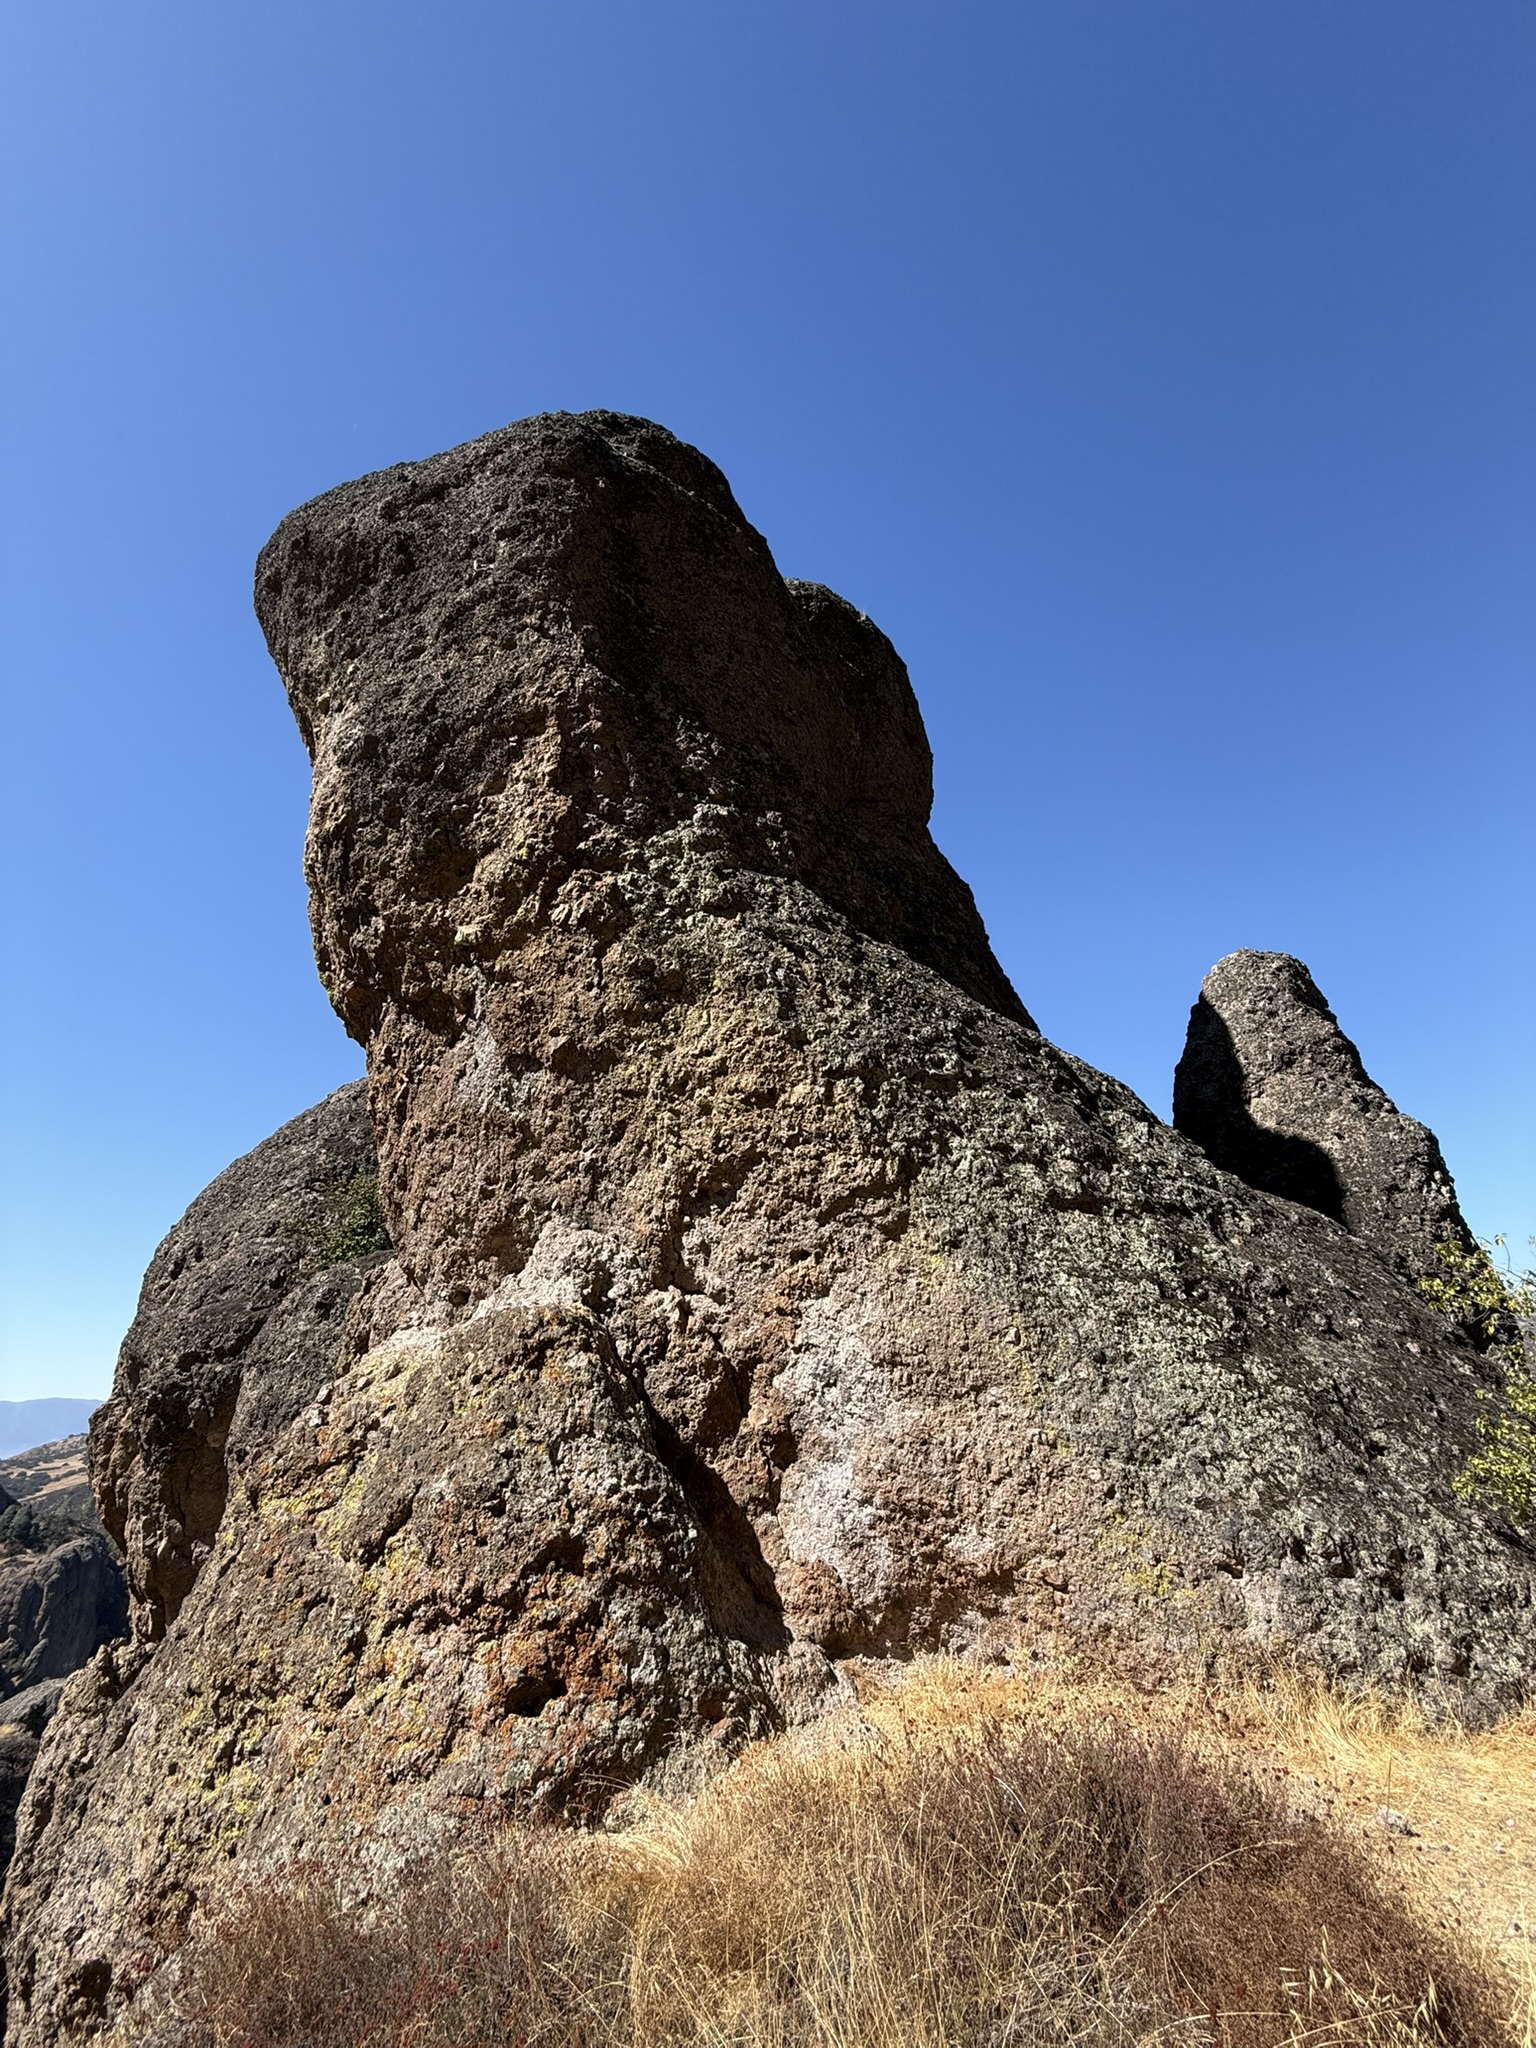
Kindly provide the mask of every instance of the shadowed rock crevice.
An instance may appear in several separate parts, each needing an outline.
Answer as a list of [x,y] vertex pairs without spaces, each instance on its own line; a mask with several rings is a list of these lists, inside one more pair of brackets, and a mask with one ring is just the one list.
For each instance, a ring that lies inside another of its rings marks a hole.
[[712,1624],[720,1634],[765,1654],[787,1650],[792,1639],[784,1619],[782,1600],[752,1521],[708,1460],[694,1452],[674,1428],[651,1407],[651,1425],[659,1455],[680,1486],[699,1535],[699,1580],[701,1599]]

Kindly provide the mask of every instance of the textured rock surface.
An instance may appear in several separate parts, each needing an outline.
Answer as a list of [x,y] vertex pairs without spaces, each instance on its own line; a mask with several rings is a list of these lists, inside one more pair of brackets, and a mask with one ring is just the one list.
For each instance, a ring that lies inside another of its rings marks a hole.
[[136,1635],[155,1641],[176,1614],[212,1542],[224,1509],[231,1468],[282,1430],[330,1375],[349,1305],[374,1257],[334,1257],[327,1239],[336,1192],[367,1183],[376,1165],[363,1083],[351,1083],[285,1126],[212,1182],[160,1245],[145,1277],[135,1319],[122,1346],[112,1398],[94,1413],[90,1431],[92,1472],[103,1520],[127,1557]]
[[23,1806],[7,1909],[15,2045],[94,2027],[171,1946],[234,1852],[244,1869],[363,1835],[386,1864],[466,1819],[525,1800],[585,1812],[679,1744],[730,1742],[832,1696],[841,1660],[935,1648],[1027,1656],[1064,1630],[1144,1662],[1292,1650],[1336,1672],[1416,1678],[1475,1705],[1511,1695],[1532,1666],[1531,1555],[1453,1494],[1484,1365],[1367,1243],[1316,1210],[1254,1190],[1036,1031],[994,963],[968,894],[927,838],[928,750],[902,666],[878,630],[826,591],[786,583],[707,461],[646,422],[593,414],[528,421],[446,456],[353,483],[292,515],[261,558],[257,604],[316,764],[308,863],[320,966],[341,1016],[367,1048],[383,1204],[399,1257],[370,1271],[349,1309],[346,1353],[297,1414],[277,1403],[236,1462],[212,1551],[159,1642],[153,1584],[141,1581],[141,1645],[72,1681]]
[[[343,1342],[349,1305],[380,1260],[367,1223],[376,1159],[363,1083],[353,1083],[288,1124],[210,1184],[160,1246],[145,1277],[134,1322],[121,1349],[112,1398],[93,1415],[88,1444],[97,1500],[114,1547],[82,1490],[84,1437],[8,1460],[2,1473],[24,1497],[0,1515],[0,1695],[27,1687],[0,1733],[0,1819],[7,1856],[28,1771],[66,1676],[80,1670],[99,1648],[129,1634],[130,1590],[134,1634],[141,1646],[163,1637],[208,1555],[224,1511],[231,1472],[268,1446],[326,1383]],[[141,1651],[109,1651],[86,1690],[88,1700],[102,1695],[101,1672],[130,1668]]]
[[20,1503],[0,1514],[0,1701],[48,1679],[62,1678],[81,1667],[101,1644],[127,1633],[127,1615],[122,1566],[102,1531],[83,1529],[72,1519],[49,1515],[30,1503]]
[[64,1681],[62,1677],[45,1680],[0,1702],[0,1874],[8,1866],[15,1839],[15,1813],[42,1734],[56,1706]]
[[[62,1678],[47,1680],[0,1703],[0,1880],[9,1866],[14,1846],[16,1814],[39,1747],[41,1735],[54,1711],[64,1683]],[[4,1975],[0,1971],[0,2027],[4,2026],[7,2006]]]
[[[84,1436],[37,1448],[0,1466],[6,1484],[0,1484],[0,1882],[8,1866],[15,1838],[15,1817],[42,1734],[68,1675],[82,1667],[100,1646],[127,1634],[126,1588],[121,1560],[101,1529],[84,1482]],[[0,1976],[0,2015],[4,2008],[3,1980]]]
[[1241,950],[1214,966],[1192,1011],[1186,1045],[1175,1075],[1174,1123],[1214,1161],[1258,1188],[1323,1212],[1382,1253],[1409,1279],[1436,1271],[1436,1246],[1472,1243],[1434,1133],[1401,1112],[1367,1074],[1355,1045],[1345,1036],[1304,964],[1289,955]]

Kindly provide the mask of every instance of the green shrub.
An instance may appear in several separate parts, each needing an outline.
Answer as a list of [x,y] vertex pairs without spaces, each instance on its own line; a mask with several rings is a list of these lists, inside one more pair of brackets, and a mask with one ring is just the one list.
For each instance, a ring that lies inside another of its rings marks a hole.
[[284,1225],[288,1234],[298,1239],[305,1253],[326,1267],[391,1249],[391,1243],[380,1208],[376,1173],[360,1172],[315,1191],[300,1214]]
[[1478,1394],[1485,1407],[1476,1420],[1480,1445],[1454,1483],[1459,1494],[1495,1501],[1520,1523],[1536,1522],[1536,1365],[1529,1333],[1536,1313],[1536,1275],[1499,1265],[1494,1254],[1506,1251],[1501,1235],[1470,1250],[1449,1241],[1436,1248],[1442,1271],[1420,1280],[1420,1287],[1435,1306],[1452,1319],[1471,1329],[1502,1363],[1502,1385],[1495,1391]]

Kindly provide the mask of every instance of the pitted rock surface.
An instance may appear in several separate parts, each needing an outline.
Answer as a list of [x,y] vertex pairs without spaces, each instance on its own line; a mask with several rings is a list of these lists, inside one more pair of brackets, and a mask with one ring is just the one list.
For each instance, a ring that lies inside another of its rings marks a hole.
[[1241,950],[1214,966],[1194,1007],[1174,1087],[1174,1124],[1216,1162],[1254,1186],[1328,1214],[1383,1254],[1409,1279],[1437,1272],[1437,1246],[1448,1243],[1463,1251],[1472,1243],[1434,1133],[1399,1110],[1369,1075],[1305,966],[1289,955]]
[[327,1191],[373,1173],[376,1161],[363,1083],[355,1081],[293,1120],[216,1178],[162,1242],[145,1276],[134,1321],[122,1346],[112,1396],[91,1418],[91,1474],[104,1523],[126,1556],[135,1632],[143,1640],[157,1640],[175,1617],[211,1547],[225,1507],[231,1466],[273,1439],[331,1375],[345,1332],[347,1309],[378,1256],[330,1258],[313,1241]]
[[[82,1667],[102,1645],[127,1634],[127,1597],[122,1562],[101,1527],[83,1480],[85,1438],[81,1436],[37,1447],[0,1465],[12,1488],[0,1484],[0,1883],[8,1867],[15,1840],[15,1818],[43,1732],[68,1676]],[[4,2016],[4,1982],[0,1972],[0,2026]]]
[[1536,1662],[1530,1551],[1451,1488],[1471,1445],[1484,1361],[1369,1244],[1317,1210],[1251,1188],[1108,1079],[1043,1041],[994,962],[969,895],[927,837],[928,752],[904,670],[879,631],[828,592],[783,582],[713,466],[654,425],[594,413],[542,418],[329,493],[286,521],[260,560],[257,605],[316,765],[308,864],[320,967],[339,1013],[367,1049],[382,1198],[397,1258],[370,1270],[350,1307],[344,1359],[299,1414],[275,1409],[236,1469],[208,1559],[165,1634],[71,1682],[23,1807],[7,1910],[15,2048],[97,2028],[169,1950],[227,1872],[364,1842],[392,1868],[446,1830],[528,1804],[583,1815],[680,1748],[734,1743],[840,1695],[843,1661],[937,1649],[1028,1658],[1063,1633],[1144,1665],[1294,1653],[1338,1674],[1409,1680],[1469,1711],[1516,1695]]

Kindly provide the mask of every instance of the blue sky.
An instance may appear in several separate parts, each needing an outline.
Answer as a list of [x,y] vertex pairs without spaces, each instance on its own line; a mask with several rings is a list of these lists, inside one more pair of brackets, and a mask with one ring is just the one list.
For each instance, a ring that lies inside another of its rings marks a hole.
[[1536,625],[1536,13],[1527,0],[772,0],[366,0],[11,0],[0,20],[0,152],[4,181],[3,442],[5,1297],[0,1396],[104,1393],[145,1261],[191,1196],[231,1159],[361,1066],[314,978],[299,870],[308,769],[249,609],[254,553],[287,509],[339,480],[547,409],[606,405],[657,417],[717,459],[786,572],[828,582],[875,616],[908,659],[937,754],[936,836],[971,883],[1020,993],[1052,1038],[1128,1081],[1163,1115],[1189,1004],[1215,958],[1244,943],[1305,957],[1382,1085],[1439,1131],[1475,1229],[1533,1232],[1531,686]]

